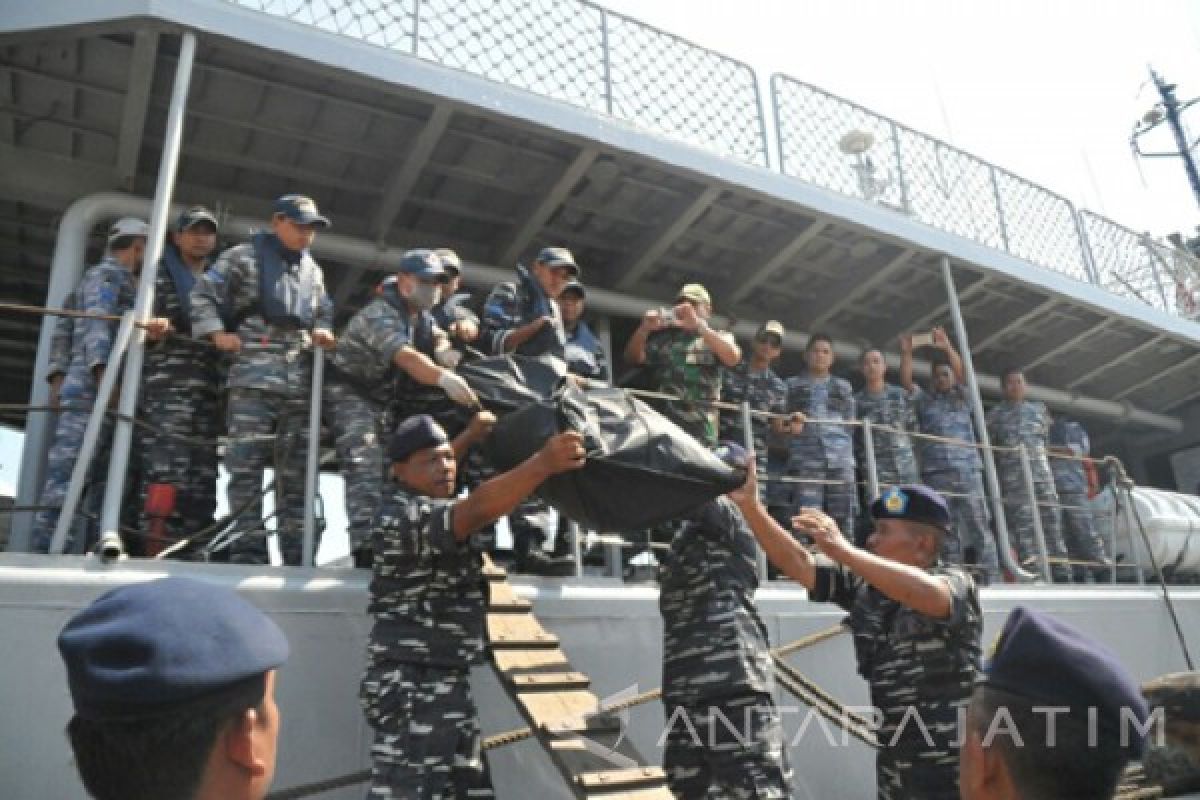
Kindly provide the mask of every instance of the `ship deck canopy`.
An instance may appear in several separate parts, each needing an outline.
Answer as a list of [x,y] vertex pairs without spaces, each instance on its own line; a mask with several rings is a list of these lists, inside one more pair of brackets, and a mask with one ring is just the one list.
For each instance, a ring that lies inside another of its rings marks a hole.
[[[615,334],[627,332],[637,309],[667,302],[681,283],[699,281],[709,287],[719,313],[748,323],[777,317],[793,332],[828,331],[844,357],[871,343],[895,354],[898,333],[951,322],[940,258],[948,255],[982,388],[993,395],[1002,369],[1019,364],[1057,408],[1073,407],[1098,435],[1119,439],[1167,430],[1200,395],[1200,327],[1177,310],[1173,280],[1192,266],[1178,253],[959,150],[785,75],[761,82],[748,66],[589,3],[569,2],[533,9],[526,3],[360,2],[341,0],[118,0],[102,4],[44,0],[6,9],[0,30],[0,290],[4,301],[43,305],[59,217],[77,199],[103,190],[153,196],[182,29],[198,33],[175,201],[215,206],[223,215],[267,219],[271,199],[288,191],[313,195],[339,235],[383,247],[449,246],[475,266],[507,269],[549,244],[569,245],[584,268],[594,310],[613,313]],[[40,318],[0,316],[0,403],[28,399]],[[389,265],[386,259],[321,259],[341,311],[357,309]]]

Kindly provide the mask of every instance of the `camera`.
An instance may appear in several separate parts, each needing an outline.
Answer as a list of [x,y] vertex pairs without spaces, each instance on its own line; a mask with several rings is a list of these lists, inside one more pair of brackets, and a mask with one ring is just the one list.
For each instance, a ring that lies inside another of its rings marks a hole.
[[677,322],[674,308],[664,308],[659,308],[659,317],[664,325],[673,325]]

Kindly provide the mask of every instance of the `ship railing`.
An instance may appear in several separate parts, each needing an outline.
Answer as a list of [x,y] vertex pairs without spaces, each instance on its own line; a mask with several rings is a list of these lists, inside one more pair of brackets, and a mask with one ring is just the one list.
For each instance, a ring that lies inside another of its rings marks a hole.
[[[760,490],[772,484],[786,486],[853,483],[856,496],[862,494],[868,505],[888,487],[880,482],[875,449],[879,433],[909,438],[916,458],[922,444],[936,444],[1018,456],[1022,461],[1024,483],[1020,497],[993,497],[987,494],[940,492],[949,498],[976,497],[998,511],[1022,504],[1038,508],[1053,507],[1056,513],[1077,508],[1066,504],[1039,502],[1026,448],[987,444],[904,429],[870,421],[807,417],[805,426],[841,426],[861,430],[862,455],[861,476],[847,482],[794,474],[760,474]],[[62,553],[70,531],[81,519],[88,522],[90,513],[78,508],[104,416],[117,416],[106,401],[116,387],[101,385],[89,425],[95,434],[85,438],[75,467],[71,487],[61,512],[49,552]],[[1044,579],[1050,580],[1053,567],[1107,568],[1107,564],[1056,559],[1048,555],[1040,513],[1031,514],[1037,549],[1025,562],[1015,562],[1005,526],[997,524],[993,531],[1001,564],[1014,576],[1024,576],[1031,562]],[[231,509],[229,516],[206,529],[203,536],[162,542],[166,547],[159,557],[168,556],[197,538],[207,551],[229,543],[231,536],[271,536],[266,517],[252,530],[247,529],[242,509]],[[624,548],[643,549],[650,552],[667,546],[648,537],[645,543],[622,536],[584,530],[570,523],[576,575],[584,575],[582,545],[585,541],[608,548],[610,567],[614,572],[629,558],[617,558],[617,553]],[[790,421],[792,414],[752,410],[748,404],[734,404],[715,401],[708,404],[716,411],[741,414],[748,452],[753,450],[753,419]],[[168,438],[183,439],[192,444],[228,445],[235,440],[225,436],[208,443],[157,428],[153,421],[137,419],[131,422]],[[1108,533],[1109,558],[1116,555],[1116,515],[1120,509],[1114,504],[1108,524],[1099,526]],[[1094,459],[1042,450],[1034,457],[1104,464]],[[679,400],[675,395],[626,388],[629,394],[651,400]],[[1138,549],[1133,548],[1134,563],[1116,565],[1110,576],[1116,582],[1116,569],[1134,569],[1139,583],[1144,580],[1142,565],[1136,561]],[[304,563],[314,563],[316,539],[305,537]],[[311,504],[306,513],[306,528],[315,528],[316,504]],[[129,335],[116,339],[113,357],[118,359]],[[761,579],[768,579],[765,555],[760,553]],[[100,541],[100,549],[113,548],[114,555],[120,543]],[[310,439],[310,458],[317,456],[318,439]],[[144,531],[120,528],[121,535],[146,535]],[[132,330],[132,313],[126,314],[123,329]],[[29,412],[51,412],[58,409],[20,407]],[[235,439],[261,441],[264,437],[257,435]],[[325,464],[333,459],[328,452],[321,460]],[[1089,513],[1096,513],[1091,507],[1077,507]],[[30,511],[35,509],[17,507],[11,511]],[[856,531],[845,531],[852,538]],[[266,486],[263,495],[274,487]]]
[[757,166],[768,166],[768,149],[757,77],[751,66],[642,22],[582,0],[548,3],[520,0],[224,0],[235,4],[469,73],[633,123],[638,127]]

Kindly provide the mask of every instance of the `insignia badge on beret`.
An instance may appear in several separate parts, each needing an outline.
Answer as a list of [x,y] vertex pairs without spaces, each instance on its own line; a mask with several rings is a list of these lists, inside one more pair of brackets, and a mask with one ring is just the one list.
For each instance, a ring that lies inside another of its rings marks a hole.
[[908,497],[904,492],[893,486],[887,490],[883,496],[884,507],[889,514],[904,514],[908,505]]

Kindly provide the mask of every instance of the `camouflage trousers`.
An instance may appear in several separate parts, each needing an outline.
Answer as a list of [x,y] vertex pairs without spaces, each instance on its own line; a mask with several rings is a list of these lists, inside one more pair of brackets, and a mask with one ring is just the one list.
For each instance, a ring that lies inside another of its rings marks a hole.
[[469,685],[468,670],[371,660],[361,685],[360,696],[367,721],[375,731],[371,784],[367,797],[373,800],[464,800],[468,798],[490,798],[494,796],[485,758],[481,750],[477,712]]
[[274,468],[275,488],[276,529],[285,563],[297,566],[301,561],[305,466],[308,442],[307,433],[310,405],[308,397],[234,386],[229,392],[227,429],[229,440],[226,462],[229,479],[227,494],[230,513],[237,513],[236,526],[241,535],[230,547],[230,559],[243,563],[267,563],[267,544],[262,516],[262,488],[265,469]]
[[1067,554],[1063,539],[1059,518],[1058,497],[1052,480],[1038,480],[1035,474],[1034,488],[1035,496],[1030,498],[1021,465],[998,464],[1010,541],[1017,550],[1018,561],[1027,567],[1036,568],[1039,549],[1037,543],[1033,513],[1039,513],[1048,558],[1065,558]]
[[[48,453],[45,481],[38,502],[39,506],[52,508],[36,512],[31,539],[33,552],[47,553],[60,516],[59,510],[66,498],[72,473],[75,467],[91,412],[83,410],[66,410],[59,413],[55,426],[53,442]],[[99,530],[97,516],[102,502],[107,476],[108,455],[112,434],[111,420],[106,420],[102,426],[87,476],[87,491],[76,511],[88,515],[82,523],[77,519],[68,530],[68,535],[63,552],[71,552],[74,546],[76,531],[83,528],[85,548],[89,546]],[[63,398],[63,405],[83,408],[85,401],[79,398]]]
[[804,508],[813,508],[822,510],[832,518],[847,537],[854,537],[858,505],[858,496],[854,467],[830,467],[794,462],[788,465],[787,473],[788,477],[805,481],[791,484],[793,501],[792,514]]
[[882,750],[877,755],[876,767],[878,800],[959,800],[958,772],[959,766],[956,750],[951,755],[941,754],[932,755],[921,753],[911,755]]
[[784,732],[778,711],[770,694],[747,692],[728,696],[693,705],[666,704],[667,726],[663,764],[672,793],[681,800],[710,797],[742,799],[789,798],[791,774],[787,759]]
[[367,399],[355,388],[331,381],[324,386],[323,397],[324,415],[334,437],[337,456],[344,485],[347,529],[351,550],[356,550],[370,544],[372,522],[380,504],[385,471],[383,451],[386,440],[392,429],[389,412],[382,406]]
[[951,515],[951,530],[945,537],[941,558],[944,563],[959,565],[969,561],[983,570],[991,582],[999,578],[999,569],[996,545],[990,526],[990,520],[982,474],[978,469],[965,468],[960,470],[942,470],[926,472],[923,476],[924,483],[943,494]]
[[1061,521],[1064,543],[1072,560],[1103,562],[1108,558],[1106,546],[1096,527],[1093,513],[1088,506],[1086,493],[1072,492],[1058,495],[1061,505]]
[[[150,520],[145,511],[146,490],[151,484],[166,484],[176,488],[175,509],[166,521],[167,536],[173,539],[185,537],[211,524],[216,507],[216,484],[218,472],[217,439],[221,431],[219,390],[210,384],[184,382],[168,386],[143,383],[140,416],[152,425],[153,429],[139,429],[137,435],[141,477],[140,530],[148,531]],[[198,441],[184,441],[181,436]]]

